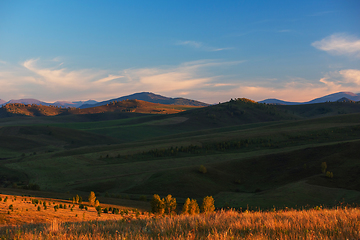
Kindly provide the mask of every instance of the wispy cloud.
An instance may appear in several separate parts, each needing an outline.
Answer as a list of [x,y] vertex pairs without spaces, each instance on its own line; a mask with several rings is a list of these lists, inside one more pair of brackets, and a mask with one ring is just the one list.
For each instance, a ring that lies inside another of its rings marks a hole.
[[307,16],[316,17],[326,15],[336,12],[337,11],[323,11],[321,12],[317,12],[309,15]]
[[182,96],[210,103],[227,101],[231,98],[244,97],[256,100],[262,100],[266,98],[277,98],[289,101],[307,101],[320,96],[340,91],[351,91],[360,92],[360,69],[345,69],[325,73],[321,79],[310,80],[297,77],[273,78],[264,78],[254,77],[245,79],[240,75],[219,75],[218,72],[224,72],[244,62],[240,61],[202,60],[184,63],[173,66],[165,66],[150,68],[125,69],[116,71],[80,69],[76,70],[70,70],[57,62],[38,59],[30,59],[19,65],[0,65],[0,98],[6,100],[17,98],[37,98],[44,101],[69,100],[85,100],[89,99],[102,100],[113,98],[137,92],[148,91],[172,97],[178,97]]
[[319,41],[317,41],[311,44],[313,46],[318,49],[337,55],[346,55],[351,56],[360,57],[360,39],[357,38],[353,36],[351,36],[344,34],[334,34],[332,35],[327,37]]
[[216,60],[202,60],[190,62],[186,62],[177,66],[165,66],[154,68],[149,68],[127,69],[116,71],[82,69],[76,70],[71,70],[58,63],[51,60],[46,61],[39,59],[29,59],[18,65],[4,67],[0,67],[0,94],[1,98],[6,99],[25,97],[30,98],[39,98],[45,101],[68,100],[80,100],[93,99],[100,100],[118,97],[122,95],[143,91],[149,91],[170,96],[176,96],[185,94],[196,95],[196,91],[205,87],[212,88],[221,87],[217,81],[220,77],[215,74],[213,70],[242,63],[243,61],[228,62]]
[[178,45],[180,45],[187,46],[198,49],[204,51],[218,51],[229,50],[234,49],[229,47],[223,48],[218,48],[206,45],[204,43],[195,41],[179,41],[175,44]]

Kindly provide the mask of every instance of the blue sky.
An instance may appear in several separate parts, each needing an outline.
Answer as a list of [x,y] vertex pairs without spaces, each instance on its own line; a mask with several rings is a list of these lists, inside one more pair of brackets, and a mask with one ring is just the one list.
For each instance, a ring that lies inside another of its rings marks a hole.
[[100,101],[138,92],[147,91],[171,97],[185,97],[211,103],[227,101],[231,98],[245,97],[255,100],[274,98],[291,101],[306,101],[327,94],[342,91],[360,92],[360,0],[294,1],[87,1],[10,1],[2,0],[0,6],[0,99],[6,100],[24,98],[34,98],[45,101],[67,100],[71,101],[93,99]]

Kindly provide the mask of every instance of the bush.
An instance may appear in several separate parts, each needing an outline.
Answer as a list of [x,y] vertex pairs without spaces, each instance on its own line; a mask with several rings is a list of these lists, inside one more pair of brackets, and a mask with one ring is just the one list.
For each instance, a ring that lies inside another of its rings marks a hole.
[[205,166],[204,165],[200,165],[198,172],[199,170],[199,172],[204,174],[207,173],[207,170]]
[[201,210],[203,213],[207,213],[212,212],[215,210],[214,201],[213,197],[212,196],[208,196],[204,198],[202,203]]

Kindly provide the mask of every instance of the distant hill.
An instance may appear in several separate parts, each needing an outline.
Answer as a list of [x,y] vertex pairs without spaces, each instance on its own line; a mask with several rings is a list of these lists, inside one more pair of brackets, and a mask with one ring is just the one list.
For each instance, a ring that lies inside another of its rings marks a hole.
[[317,103],[330,102],[335,102],[339,100],[340,99],[344,98],[348,99],[352,101],[360,101],[360,93],[356,94],[351,92],[338,92],[314,99],[310,101],[306,102],[289,102],[281,100],[275,99],[268,99],[261,101],[259,101],[259,103],[263,103],[281,105],[290,105],[309,104]]
[[185,98],[170,98],[149,92],[140,92],[142,93],[137,93],[130,95],[108,100],[94,104],[85,104],[79,107],[82,108],[87,108],[105,105],[114,101],[133,100],[135,99],[153,103],[155,103],[173,105],[181,105],[194,106],[198,106],[205,107],[203,106],[208,106],[210,105],[199,101],[187,99]]
[[98,102],[94,100],[89,100],[87,101],[77,101],[73,102],[65,101],[57,101],[53,103],[49,104],[51,105],[59,107],[73,107],[77,108],[81,106],[81,105],[88,104],[95,104]]
[[13,99],[5,103],[17,103],[28,104],[32,105],[30,104],[43,105],[49,105],[49,103],[43,102],[39,100],[35,99],[19,99],[15,100]]
[[80,101],[76,101],[72,102],[68,101],[57,101],[53,103],[44,102],[36,99],[13,99],[9,101],[6,102],[6,101],[0,99],[0,105],[4,105],[10,103],[10,104],[15,103],[19,103],[27,105],[35,104],[36,105],[52,106],[63,107],[67,108],[68,107],[73,107],[77,108],[84,104],[94,104],[98,102],[94,100]]
[[353,101],[360,101],[360,94],[355,94],[351,92],[339,92],[337,93],[336,93],[324,96],[324,97],[317,98],[308,102],[305,103],[309,104],[314,103],[319,103],[326,102],[328,101],[333,102],[337,101],[342,98],[346,98]]
[[47,106],[43,104],[41,105],[32,104],[14,103],[10,103],[3,105],[0,109],[0,117],[23,116],[49,116],[68,115],[91,114],[99,114],[112,112],[125,113],[135,113],[158,114],[172,114],[181,112],[192,108],[196,108],[196,106],[189,106],[173,105],[153,103],[143,101],[139,100],[125,100],[120,102],[114,101],[105,105],[89,108],[82,109],[78,108],[63,108],[51,105]]
[[259,102],[260,103],[264,103],[278,105],[297,105],[302,103],[296,102],[291,102],[275,99],[267,99]]
[[349,103],[349,102],[353,103],[356,101],[353,101],[345,97],[342,98],[340,98],[340,99],[336,101],[339,102],[345,102]]

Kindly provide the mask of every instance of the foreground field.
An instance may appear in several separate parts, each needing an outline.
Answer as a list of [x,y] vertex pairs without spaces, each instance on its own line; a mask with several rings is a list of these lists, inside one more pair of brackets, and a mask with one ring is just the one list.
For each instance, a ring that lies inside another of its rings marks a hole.
[[273,212],[248,212],[240,213],[232,210],[228,211],[220,211],[206,215],[202,214],[191,216],[181,215],[166,217],[159,216],[155,217],[139,218],[116,220],[100,221],[78,222],[65,222],[63,223],[55,221],[50,224],[29,224],[16,227],[6,227],[0,228],[0,237],[3,239],[360,239],[360,210],[356,208],[342,209],[320,210],[306,210],[298,211],[294,210]]

